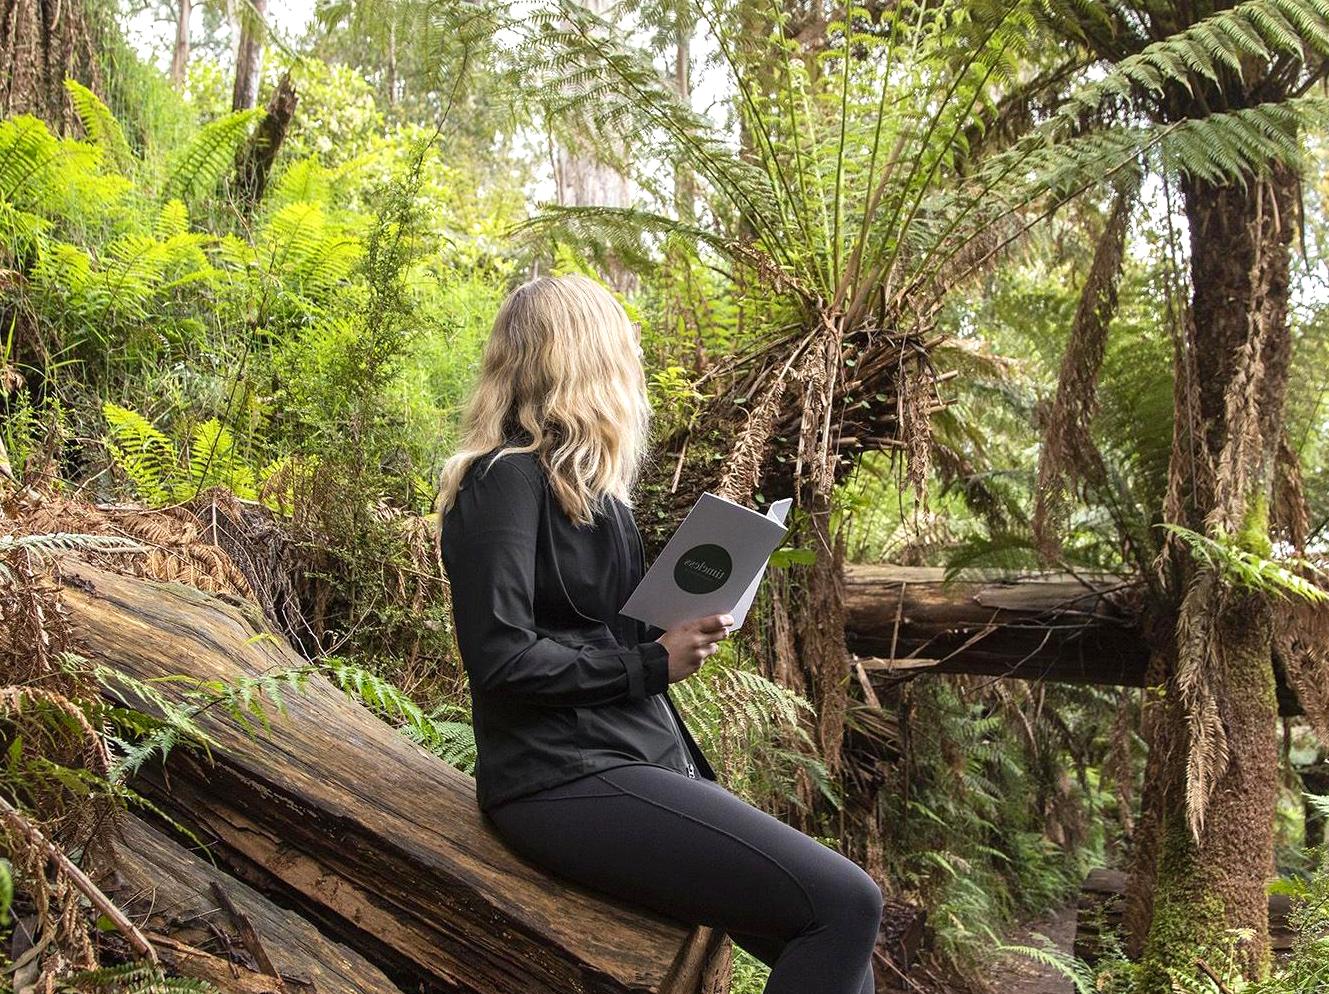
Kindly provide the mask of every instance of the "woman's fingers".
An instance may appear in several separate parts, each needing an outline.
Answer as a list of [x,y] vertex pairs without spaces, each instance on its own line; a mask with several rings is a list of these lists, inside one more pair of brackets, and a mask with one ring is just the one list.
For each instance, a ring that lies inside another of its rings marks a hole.
[[717,640],[726,636],[728,627],[733,624],[734,618],[729,614],[717,614],[697,619],[697,632],[708,639]]

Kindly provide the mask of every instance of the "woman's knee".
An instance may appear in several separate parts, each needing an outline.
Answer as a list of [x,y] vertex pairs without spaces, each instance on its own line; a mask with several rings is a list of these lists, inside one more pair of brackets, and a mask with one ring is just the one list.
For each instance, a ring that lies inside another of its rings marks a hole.
[[856,864],[846,859],[818,914],[824,923],[831,924],[847,938],[851,935],[861,936],[863,943],[875,943],[883,913],[883,892],[872,877]]
[[852,864],[855,870],[848,874],[849,882],[845,889],[845,902],[853,916],[872,928],[874,935],[882,919],[884,897],[881,888],[869,874],[856,864]]

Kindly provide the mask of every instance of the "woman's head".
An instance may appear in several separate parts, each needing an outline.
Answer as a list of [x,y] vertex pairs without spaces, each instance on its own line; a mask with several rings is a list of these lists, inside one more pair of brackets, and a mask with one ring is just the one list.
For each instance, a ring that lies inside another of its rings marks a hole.
[[518,287],[502,303],[483,351],[478,380],[462,413],[461,443],[442,468],[438,508],[445,512],[451,506],[458,484],[473,461],[524,431],[530,435],[529,444],[511,446],[514,451],[536,451],[541,457],[556,495],[571,518],[588,523],[602,495],[612,493],[630,505],[630,489],[649,450],[650,408],[640,356],[639,332],[612,294],[595,281],[580,275],[537,278]]

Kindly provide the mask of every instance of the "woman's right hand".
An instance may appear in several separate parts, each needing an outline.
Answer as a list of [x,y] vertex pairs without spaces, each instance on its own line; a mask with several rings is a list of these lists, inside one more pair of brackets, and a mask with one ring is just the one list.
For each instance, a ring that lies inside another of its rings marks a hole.
[[682,680],[696,672],[707,657],[718,650],[717,642],[728,636],[728,627],[735,623],[731,614],[716,614],[682,622],[667,630],[656,641],[665,645],[668,651],[668,682],[674,683]]

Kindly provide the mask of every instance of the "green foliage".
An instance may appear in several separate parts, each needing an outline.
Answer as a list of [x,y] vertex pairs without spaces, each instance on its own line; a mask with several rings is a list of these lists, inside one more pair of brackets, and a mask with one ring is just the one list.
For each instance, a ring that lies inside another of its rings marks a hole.
[[804,697],[754,671],[753,661],[740,658],[734,648],[723,644],[719,652],[710,657],[694,677],[671,686],[670,695],[696,735],[700,748],[715,761],[731,788],[749,798],[793,799],[797,771],[803,768],[832,803],[840,803],[823,765],[816,758],[806,727],[813,714],[812,704]]
[[1051,939],[1039,933],[1034,933],[1034,938],[1041,941],[1040,946],[1000,943],[995,947],[998,953],[1019,955],[1053,969],[1072,983],[1077,994],[1096,994],[1102,989],[1096,982],[1095,970],[1082,960],[1061,950]]
[[[323,669],[347,694],[357,699],[412,740],[468,775],[474,775],[476,744],[469,716],[464,709],[444,703],[427,713],[405,693],[381,676],[348,660],[331,657],[323,661]],[[462,720],[446,720],[449,714],[455,715]]]
[[8,859],[0,857],[0,926],[8,926],[11,920],[10,913],[14,895],[14,887],[12,865]]
[[104,991],[108,994],[219,994],[219,988],[210,982],[200,979],[168,976],[160,965],[144,960],[135,960],[126,963],[75,972],[54,985],[54,990],[72,994],[90,991]]
[[232,434],[214,418],[196,426],[183,451],[178,450],[176,444],[138,413],[108,402],[102,407],[111,433],[106,443],[113,462],[131,482],[137,497],[149,506],[159,506],[189,500],[208,487],[223,486],[242,499],[255,500],[258,496],[258,487],[280,467],[271,463],[260,475],[242,461]]
[[1180,538],[1196,559],[1206,565],[1228,584],[1245,590],[1281,598],[1294,597],[1318,603],[1329,602],[1329,593],[1320,586],[1293,571],[1285,562],[1320,572],[1316,564],[1304,559],[1277,561],[1248,550],[1239,540],[1223,536],[1212,538],[1174,524],[1166,523],[1159,526]]
[[266,112],[258,107],[237,111],[203,126],[174,156],[163,186],[163,196],[167,198],[179,198],[188,202],[200,196],[210,194],[224,173],[233,166],[237,151]]
[[65,87],[89,139],[104,150],[114,168],[123,172],[133,168],[135,159],[120,125],[109,109],[91,90],[72,79],[65,79]]

